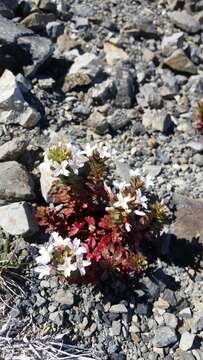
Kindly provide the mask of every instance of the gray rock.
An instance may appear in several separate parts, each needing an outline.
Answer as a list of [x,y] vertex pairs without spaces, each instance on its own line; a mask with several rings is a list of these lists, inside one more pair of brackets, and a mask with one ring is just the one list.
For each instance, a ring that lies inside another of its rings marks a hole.
[[95,54],[86,52],[82,55],[80,55],[75,59],[74,64],[70,67],[69,71],[69,75],[70,74],[80,73],[83,70],[88,68],[93,61],[97,60],[97,58]]
[[121,48],[109,42],[105,42],[104,45],[104,50],[106,58],[106,60],[107,64],[112,66],[117,62],[120,60],[127,60],[128,58],[128,54]]
[[30,65],[25,65],[23,66],[24,74],[27,76],[34,76],[34,75],[41,64],[42,64],[50,57],[54,50],[54,47],[51,41],[51,40],[41,36],[37,36],[33,35],[34,36],[24,36],[18,39],[17,43],[23,50],[29,54],[32,60],[32,64]]
[[[140,89],[140,94],[144,101],[141,101],[141,105],[147,107],[158,109],[161,108],[162,102],[162,98],[159,92],[157,85],[154,83],[144,84]],[[137,100],[140,105],[139,96],[137,96]]]
[[135,98],[135,88],[134,79],[132,73],[131,73],[126,65],[122,63],[118,63],[113,69],[112,74],[112,78],[114,79],[117,91],[116,94],[115,105],[120,108],[131,108],[134,102]]
[[128,310],[125,305],[121,303],[122,304],[118,304],[112,305],[110,309],[109,308],[110,313],[127,313],[128,311]]
[[86,125],[91,128],[97,133],[101,135],[103,135],[109,132],[109,124],[106,117],[101,113],[99,111],[95,110],[90,116],[87,120]]
[[9,124],[13,124],[17,123],[26,128],[31,128],[35,126],[38,122],[41,116],[38,112],[25,101],[14,75],[8,70],[5,70],[3,74],[0,78],[0,123]]
[[49,13],[45,13],[33,12],[24,18],[21,23],[25,26],[25,27],[37,32],[45,29],[47,24],[50,22],[55,20],[55,18],[54,14]]
[[175,50],[169,57],[164,60],[164,64],[166,65],[173,70],[178,72],[181,73],[190,74],[192,75],[197,73],[197,67],[186,55],[182,49],[177,49],[179,50]]
[[130,123],[130,119],[127,117],[126,113],[121,110],[117,109],[110,117],[109,115],[107,119],[110,127],[113,131],[118,131],[118,130],[123,128]]
[[193,150],[195,151],[193,152],[199,153],[203,153],[203,142],[199,141],[191,141],[186,145],[189,147]]
[[20,200],[29,200],[35,198],[34,189],[33,191],[34,185],[32,179],[23,166],[15,161],[9,161],[7,162],[0,163],[0,175],[1,173],[0,182],[0,199],[4,201],[4,202]]
[[178,324],[178,320],[176,316],[174,314],[170,313],[167,313],[163,314],[163,316],[166,326],[169,326],[171,328],[176,329]]
[[201,332],[203,329],[203,315],[202,315],[200,316],[199,316],[197,320],[195,322],[194,326],[195,332]]
[[192,313],[190,308],[189,307],[182,309],[179,313],[179,317],[183,319],[191,319],[192,317]]
[[151,128],[154,130],[156,130],[164,133],[168,133],[173,129],[174,125],[169,114],[164,110],[147,110],[144,114],[142,118],[142,122],[145,128]]
[[58,303],[71,306],[74,304],[74,295],[70,290],[60,289],[58,290],[57,291],[55,295],[54,293],[54,300]]
[[188,332],[184,332],[181,336],[179,346],[180,349],[184,351],[187,351],[191,349],[193,345],[195,339],[195,335]]
[[62,326],[64,319],[64,312],[62,311],[55,311],[49,314],[49,316],[50,321],[51,321],[58,326]]
[[91,77],[87,74],[81,73],[77,72],[79,73],[67,74],[65,77],[63,81],[62,89],[64,93],[65,93],[69,92],[77,87],[90,85],[90,84],[92,81]]
[[168,326],[162,326],[155,330],[155,336],[153,340],[153,345],[156,347],[161,348],[172,345],[178,340],[174,329],[173,329]]
[[183,45],[184,37],[184,33],[182,32],[177,32],[179,33],[175,33],[169,36],[164,36],[162,42],[161,46],[162,54],[167,57],[171,55],[177,48],[181,48]]
[[195,164],[200,167],[203,167],[203,154],[196,154],[193,156],[193,160],[194,164]]
[[84,337],[90,337],[96,332],[97,328],[97,325],[94,321],[91,326],[90,325],[90,329],[89,327],[88,329],[84,331]]
[[14,14],[13,10],[8,7],[5,1],[6,0],[0,0],[0,15],[1,15],[9,19],[13,18],[14,16]]
[[63,34],[64,30],[64,23],[63,23],[59,21],[52,21],[47,24],[46,29],[47,33],[50,38],[55,40],[57,38],[61,35]]
[[112,328],[110,329],[112,337],[113,336],[119,336],[121,332],[121,321],[119,320],[114,320],[112,323]]
[[9,20],[0,15],[0,44],[10,44],[15,43],[17,39],[23,36],[30,35],[32,35],[32,31],[28,29],[22,25]]
[[181,30],[194,34],[200,31],[200,25],[198,21],[184,10],[182,11],[175,11],[171,13],[169,17],[173,24],[180,28]]
[[28,236],[32,235],[38,231],[39,229],[35,218],[33,209],[31,205],[25,202],[18,202],[3,206],[0,207],[0,228],[1,226],[6,233],[13,235],[17,235]]
[[95,102],[96,104],[101,105],[105,104],[106,102],[114,97],[115,97],[116,91],[116,87],[114,81],[110,80],[112,79],[107,79],[107,80],[99,84],[97,84],[92,88],[88,94],[88,96],[92,98]]
[[24,151],[26,149],[27,143],[26,141],[19,138],[15,138],[12,140],[7,142],[0,146],[0,161],[17,160],[20,156]]

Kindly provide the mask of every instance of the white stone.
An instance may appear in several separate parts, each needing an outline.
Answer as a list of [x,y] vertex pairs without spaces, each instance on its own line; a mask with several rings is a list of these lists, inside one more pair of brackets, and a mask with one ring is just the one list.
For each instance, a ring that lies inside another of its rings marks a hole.
[[78,56],[75,60],[73,65],[71,67],[69,71],[69,74],[73,74],[79,72],[80,72],[80,70],[88,67],[88,66],[92,61],[97,59],[96,55],[92,54],[94,53],[89,53],[87,52],[82,55]]
[[181,350],[186,351],[190,350],[192,348],[195,337],[195,335],[188,332],[186,332],[181,335],[181,337],[179,347]]
[[25,202],[17,202],[4,206],[0,207],[0,227],[2,227],[4,231],[12,235],[21,235],[25,236],[27,235],[31,235],[35,233],[39,230],[38,227],[37,223],[35,219],[33,209],[31,205]]
[[9,124],[19,124],[26,128],[31,128],[35,126],[38,122],[40,118],[40,114],[25,101],[23,95],[17,82],[15,77],[11,71],[5,70],[0,79],[0,123]]
[[174,50],[181,47],[183,43],[184,37],[184,33],[182,32],[177,32],[179,33],[175,33],[170,36],[164,36],[162,42],[161,46],[162,54],[165,56],[170,56]]

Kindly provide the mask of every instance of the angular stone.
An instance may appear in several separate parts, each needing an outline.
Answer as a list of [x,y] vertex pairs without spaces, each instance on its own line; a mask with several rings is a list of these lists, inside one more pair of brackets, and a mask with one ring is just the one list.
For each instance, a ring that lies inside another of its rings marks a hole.
[[25,101],[22,94],[14,75],[8,70],[5,70],[3,74],[0,79],[0,123],[11,124],[16,123],[22,126],[27,128],[31,128],[35,126],[38,122],[40,118],[40,114]]
[[15,161],[10,161],[6,162],[0,163],[0,175],[1,173],[0,182],[0,199],[6,202],[14,201],[19,200],[29,200],[35,198],[34,189],[34,184],[32,179],[23,166]]
[[203,154],[196,154],[193,156],[193,160],[194,164],[195,164],[200,167],[203,167]]
[[17,160],[19,157],[24,151],[26,149],[27,143],[25,140],[18,139],[18,138],[11,139],[13,140],[7,142],[0,146],[0,161]]
[[80,73],[78,72],[79,73],[68,74],[65,76],[62,87],[63,92],[68,92],[72,90],[78,86],[85,86],[89,85],[92,81],[92,80],[89,75]]
[[172,130],[174,125],[169,114],[164,110],[147,110],[144,114],[142,120],[143,125],[147,128],[151,128],[154,130],[156,130],[164,133],[168,133]]
[[168,66],[171,69],[180,73],[189,74],[196,74],[197,72],[197,66],[193,63],[191,61],[186,55],[182,49],[178,49],[173,52],[170,57],[166,58],[164,61],[164,65]]
[[107,119],[103,114],[96,110],[90,115],[90,116],[87,120],[86,125],[87,123],[87,126],[93,129],[93,130],[100,135],[104,135],[104,134],[108,133],[109,129],[109,125]]
[[180,342],[179,346],[181,350],[186,351],[190,350],[192,347],[195,339],[195,335],[188,332],[184,332],[181,336]]
[[135,37],[136,38],[144,37],[147,38],[156,38],[158,37],[158,33],[154,24],[153,25],[153,21],[147,17],[141,16],[139,17],[138,17],[133,21],[133,25],[128,25],[123,28],[124,32],[131,36],[131,35]]
[[186,239],[190,241],[194,238],[199,237],[201,243],[203,243],[203,219],[202,215],[203,211],[203,199],[197,199],[199,200],[192,199],[182,196],[176,193],[173,197],[173,202],[176,207],[176,217],[175,221],[173,225],[173,229],[176,236],[181,239]]
[[91,90],[89,96],[94,99],[94,100],[97,104],[102,105],[106,103],[106,102],[114,97],[115,97],[116,91],[116,87],[114,81],[110,79],[107,79],[107,80],[99,84],[96,84]]
[[21,23],[26,27],[34,31],[40,31],[44,29],[48,23],[55,20],[55,18],[54,14],[49,14],[36,12],[29,14],[26,18],[25,17]]
[[114,304],[116,305],[112,305],[109,311],[111,313],[127,313],[128,311],[125,305],[123,304]]
[[106,60],[107,64],[112,66],[113,65],[119,60],[127,60],[128,58],[128,54],[121,48],[109,42],[105,42],[104,45],[104,50],[106,58]]
[[164,36],[162,42],[161,46],[162,54],[165,56],[170,56],[173,52],[174,51],[178,49],[176,48],[181,48],[183,44],[184,38],[184,33],[182,32],[177,32],[179,33],[175,33],[169,36]]
[[96,55],[95,55],[92,53],[84,53],[83,55],[79,55],[75,60],[73,65],[71,66],[69,70],[69,74],[74,74],[79,72],[83,69],[86,69],[91,63],[97,59]]
[[130,123],[130,119],[128,118],[126,113],[123,111],[119,109],[118,109],[110,116],[108,116],[108,123],[110,127],[113,131],[118,131],[118,130],[123,128],[129,124]]
[[41,64],[42,64],[50,57],[54,50],[54,47],[51,41],[51,40],[41,36],[34,35],[32,36],[24,36],[18,39],[17,42],[20,48],[21,48],[29,54],[32,60],[32,64],[31,65],[27,65],[27,64],[23,66],[24,73],[26,76],[30,76],[30,77],[34,75]]
[[153,340],[153,345],[158,348],[161,348],[172,345],[178,340],[175,330],[171,328],[168,326],[162,326],[155,330],[155,336]]
[[170,313],[166,313],[163,315],[166,326],[168,326],[172,328],[176,329],[178,324],[178,320],[176,316],[174,314]]
[[35,218],[33,209],[31,205],[25,202],[17,202],[5,206],[1,206],[0,209],[0,227],[2,227],[4,231],[12,235],[17,235],[28,236],[32,235],[38,231],[39,229]]
[[140,89],[140,96],[137,95],[137,100],[140,105],[146,106],[152,108],[158,109],[161,108],[162,104],[162,98],[159,92],[159,90],[156,84],[154,83],[150,83],[148,84],[144,84]]
[[124,65],[126,64],[119,63],[113,70],[112,75],[113,79],[114,79],[117,91],[116,92],[115,105],[120,108],[131,108],[135,100],[135,88],[134,79],[132,74],[129,70],[127,66]]
[[74,297],[73,293],[70,290],[60,289],[55,293],[53,297],[56,302],[62,304],[72,306],[74,303]]
[[21,37],[27,35],[32,35],[32,31],[28,29],[22,25],[9,20],[0,15],[0,44],[10,44],[15,43],[16,40]]
[[121,332],[121,324],[120,320],[114,320],[112,323],[112,328],[110,329],[112,336],[119,336]]
[[169,17],[173,24],[180,28],[181,30],[194,34],[200,31],[200,25],[198,21],[191,15],[189,14],[184,10],[182,11],[175,11],[171,13]]

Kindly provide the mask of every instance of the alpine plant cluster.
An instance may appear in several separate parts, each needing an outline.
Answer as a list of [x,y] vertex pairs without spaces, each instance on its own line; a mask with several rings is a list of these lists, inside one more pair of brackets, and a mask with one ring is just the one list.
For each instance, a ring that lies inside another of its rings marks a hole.
[[48,149],[44,155],[44,161],[40,166],[40,170],[46,169],[51,175],[53,182],[51,193],[51,202],[46,206],[37,206],[36,213],[39,224],[50,237],[47,246],[39,248],[40,255],[36,259],[38,265],[35,269],[40,278],[51,275],[58,275],[61,280],[77,281],[83,279],[90,281],[96,281],[99,275],[107,271],[132,275],[145,270],[152,255],[153,244],[168,219],[168,211],[163,202],[158,200],[152,193],[153,187],[153,182],[150,176],[143,177],[138,170],[134,170],[124,167],[124,171],[120,173],[117,180],[112,180],[112,163],[116,168],[115,153],[101,143],[91,146],[87,144],[85,149],[81,150],[70,144],[59,143]]

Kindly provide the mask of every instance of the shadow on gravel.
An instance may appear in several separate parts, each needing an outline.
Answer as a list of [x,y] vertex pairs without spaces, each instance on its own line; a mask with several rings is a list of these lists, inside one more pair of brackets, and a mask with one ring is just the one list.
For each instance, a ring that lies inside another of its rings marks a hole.
[[200,272],[203,268],[203,246],[200,242],[199,239],[195,238],[194,237],[192,241],[182,238],[178,238],[174,235],[171,235],[170,248],[169,256],[164,256],[164,261],[167,263],[176,265],[182,267],[189,267],[193,269],[197,272]]

